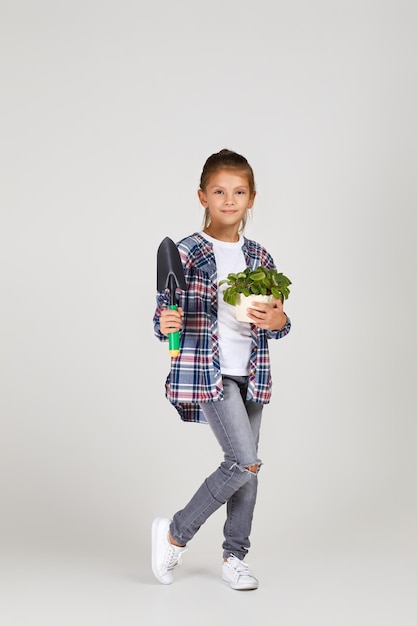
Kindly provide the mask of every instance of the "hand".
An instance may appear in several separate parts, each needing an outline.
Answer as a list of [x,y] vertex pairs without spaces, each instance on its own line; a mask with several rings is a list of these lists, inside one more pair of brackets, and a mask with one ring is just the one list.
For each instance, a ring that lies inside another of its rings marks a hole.
[[160,316],[160,329],[162,333],[166,336],[173,332],[181,331],[182,325],[183,310],[180,306],[178,309],[162,309]]
[[268,304],[260,302],[254,301],[253,305],[256,309],[251,307],[247,309],[247,314],[255,325],[260,328],[273,331],[276,330],[280,330],[286,325],[287,317],[283,310],[283,304],[281,300],[273,298],[272,304]]

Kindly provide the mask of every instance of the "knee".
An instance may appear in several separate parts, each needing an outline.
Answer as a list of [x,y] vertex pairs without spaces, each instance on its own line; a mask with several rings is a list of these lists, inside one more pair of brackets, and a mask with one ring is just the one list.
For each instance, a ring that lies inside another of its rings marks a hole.
[[[235,461],[229,468],[227,465],[225,466],[228,470],[228,472],[233,472],[237,479],[240,475],[240,480],[244,482],[249,479],[250,476],[257,476],[258,473],[262,465],[262,461],[259,460],[255,463],[247,465],[241,465]],[[239,472],[235,472],[236,468]]]

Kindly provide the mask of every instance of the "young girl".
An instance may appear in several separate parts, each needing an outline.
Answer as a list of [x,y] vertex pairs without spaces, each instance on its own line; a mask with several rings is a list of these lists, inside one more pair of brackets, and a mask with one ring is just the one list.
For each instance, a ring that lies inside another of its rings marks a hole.
[[163,585],[173,582],[173,568],[178,564],[191,539],[212,513],[226,503],[226,519],[224,527],[222,578],[235,590],[257,589],[258,583],[244,560],[250,546],[250,535],[258,482],[258,472],[262,463],[258,456],[258,445],[263,405],[270,401],[271,381],[268,340],[282,338],[290,332],[291,322],[284,312],[281,300],[274,300],[272,305],[257,303],[247,311],[252,323],[236,321],[234,307],[224,302],[218,283],[230,273],[242,271],[249,265],[253,270],[258,266],[275,267],[273,258],[259,243],[242,236],[256,193],[253,171],[246,158],[232,151],[224,149],[208,158],[203,168],[198,195],[205,212],[203,231],[184,238],[177,244],[184,270],[187,288],[181,295],[178,310],[169,309],[169,290],[158,293],[154,322],[155,336],[165,342],[170,332],[180,331],[180,351],[178,357],[171,359],[171,369],[166,382],[166,396],[184,421],[208,423],[223,451],[224,459],[218,468],[206,478],[187,504],[170,519],[157,517],[152,523],[152,567],[154,575]]

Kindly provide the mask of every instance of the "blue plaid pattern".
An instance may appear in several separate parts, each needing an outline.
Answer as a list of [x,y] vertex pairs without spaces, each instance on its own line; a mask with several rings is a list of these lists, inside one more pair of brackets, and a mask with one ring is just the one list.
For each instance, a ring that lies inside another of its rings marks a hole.
[[[171,360],[171,368],[165,383],[166,397],[178,412],[182,420],[188,422],[206,422],[198,403],[223,400],[224,395],[220,368],[217,321],[217,278],[215,258],[212,245],[197,232],[180,240],[177,244],[184,270],[187,287],[186,292],[178,291],[179,304],[184,310],[183,326],[180,338],[180,354]],[[288,318],[285,327],[279,331],[268,331],[251,324],[252,345],[247,399],[265,404],[270,402],[272,384],[268,344],[268,340],[281,338],[289,333],[292,324]],[[260,265],[270,268],[275,267],[274,261],[269,253],[255,241],[244,238],[243,251],[247,265],[254,269]],[[153,319],[155,336],[161,341],[168,341],[160,331],[159,324],[160,311],[169,305],[169,290],[157,292],[155,313]]]

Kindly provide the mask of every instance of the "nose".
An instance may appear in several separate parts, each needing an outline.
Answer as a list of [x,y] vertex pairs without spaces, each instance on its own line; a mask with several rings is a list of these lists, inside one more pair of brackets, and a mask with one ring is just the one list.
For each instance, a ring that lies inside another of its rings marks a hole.
[[229,205],[234,204],[234,199],[233,194],[227,194],[225,200],[225,204]]

